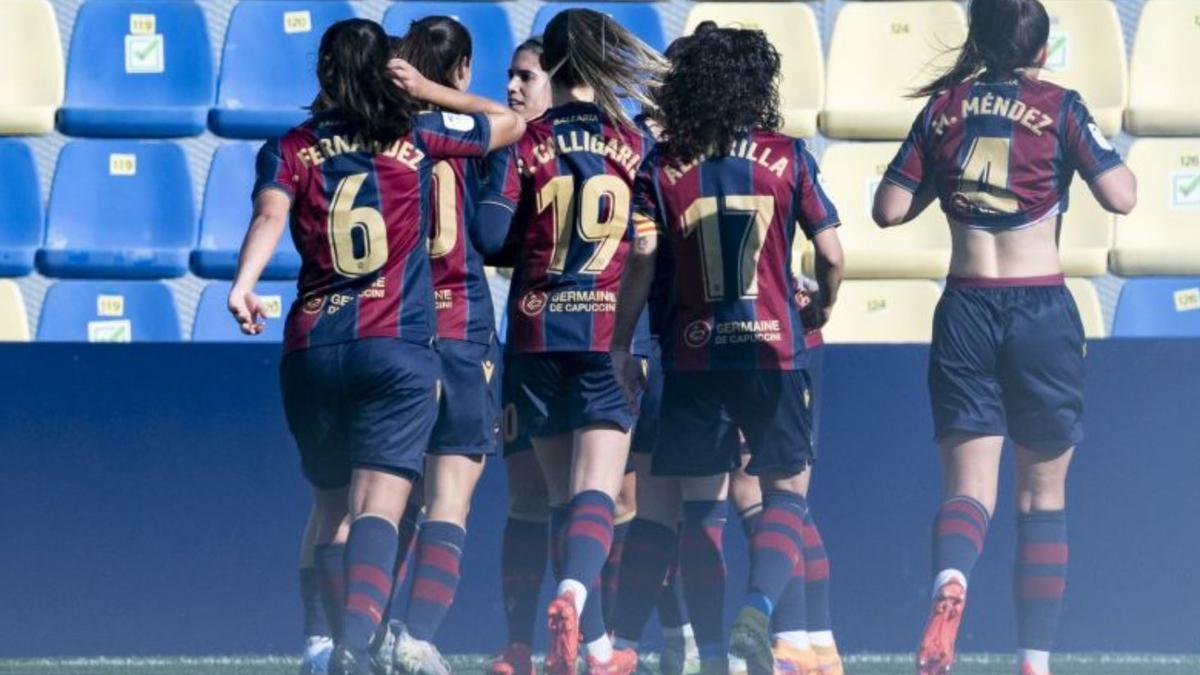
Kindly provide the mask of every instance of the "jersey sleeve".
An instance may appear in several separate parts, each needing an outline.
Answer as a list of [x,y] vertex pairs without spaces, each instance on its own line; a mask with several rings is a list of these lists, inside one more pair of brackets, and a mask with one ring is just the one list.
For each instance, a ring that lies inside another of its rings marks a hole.
[[797,140],[796,145],[797,171],[796,202],[797,220],[809,240],[822,230],[839,225],[840,220],[836,208],[826,192],[821,179],[819,168],[815,160],[805,147],[803,141]]
[[521,180],[516,145],[493,151],[487,155],[484,164],[484,181],[480,195],[480,203],[496,204],[510,211],[515,211],[521,192]]
[[931,99],[914,120],[909,133],[885,172],[884,179],[910,192],[917,192],[926,175],[926,161]]
[[488,153],[491,131],[489,118],[483,113],[463,114],[447,112],[425,113],[418,115],[413,133],[418,143],[431,159],[437,159],[459,157],[483,157]]
[[658,232],[662,222],[659,198],[655,181],[655,167],[656,161],[653,155],[643,161],[634,180],[632,203],[632,210],[629,229],[627,235],[631,239],[652,234]]
[[1071,91],[1068,95],[1068,99],[1066,103],[1065,124],[1063,139],[1065,157],[1086,181],[1090,182],[1109,170],[1122,164],[1122,159],[1114,147],[1103,135],[1078,92]]
[[266,142],[259,150],[256,161],[256,179],[252,194],[252,199],[257,197],[260,193],[267,189],[276,189],[282,191],[290,198],[294,198],[296,192],[298,177],[284,158],[281,148],[281,139],[273,139]]

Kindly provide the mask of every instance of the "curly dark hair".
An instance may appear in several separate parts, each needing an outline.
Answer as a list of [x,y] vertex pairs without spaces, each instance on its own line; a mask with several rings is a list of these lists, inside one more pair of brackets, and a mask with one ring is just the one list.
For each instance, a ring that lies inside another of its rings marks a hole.
[[782,124],[778,88],[780,55],[761,30],[714,28],[693,36],[672,54],[672,66],[657,97],[664,128],[663,144],[666,155],[679,162],[689,162],[710,154],[728,154],[737,140],[752,129],[776,130]]

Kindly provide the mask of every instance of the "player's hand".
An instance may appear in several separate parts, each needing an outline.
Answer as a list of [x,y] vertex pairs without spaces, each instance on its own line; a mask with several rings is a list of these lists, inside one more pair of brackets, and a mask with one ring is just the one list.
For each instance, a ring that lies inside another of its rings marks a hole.
[[421,100],[425,100],[430,82],[413,66],[403,59],[395,58],[389,61],[388,66],[393,82],[412,97]]
[[830,317],[829,308],[824,307],[821,297],[818,284],[813,280],[803,276],[798,283],[800,287],[797,296],[797,300],[803,324],[807,332],[819,329],[825,325]]
[[613,349],[611,353],[612,363],[617,380],[624,392],[631,406],[637,401],[639,394],[643,390],[646,376],[641,359],[632,355],[627,349]]
[[266,317],[259,297],[251,291],[244,291],[235,287],[230,293],[228,300],[228,308],[244,334],[249,335],[257,335],[263,332],[265,325],[261,320]]

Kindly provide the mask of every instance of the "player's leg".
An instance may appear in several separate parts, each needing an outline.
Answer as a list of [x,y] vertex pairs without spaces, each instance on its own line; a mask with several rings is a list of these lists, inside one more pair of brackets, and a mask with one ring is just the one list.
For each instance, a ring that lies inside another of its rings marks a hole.
[[326,671],[329,656],[333,647],[333,632],[324,606],[321,575],[316,562],[317,506],[315,501],[309,513],[302,540],[300,554],[299,577],[303,615],[305,646],[301,667],[301,675],[315,675]]
[[511,454],[506,421],[505,459],[509,490],[509,509],[502,537],[501,560],[501,579],[508,639],[507,648],[493,661],[489,672],[493,675],[532,675],[532,652],[534,623],[537,613],[537,603],[549,551],[548,524],[549,515],[548,496],[544,479],[527,437],[523,448]]
[[347,390],[351,462],[354,466],[349,497],[351,525],[345,551],[346,591],[342,639],[331,660],[331,673],[370,673],[368,647],[382,620],[385,606],[390,598],[399,542],[398,527],[416,479],[420,474],[437,412],[438,361],[433,349],[398,341],[368,339],[341,346],[340,370]]
[[[813,517],[813,510],[810,506],[805,524],[803,557],[805,566],[804,575],[805,619],[808,642],[816,653],[821,675],[843,675],[843,666],[833,633],[830,600],[830,564],[821,534]],[[786,597],[781,606],[789,605]],[[782,627],[787,628],[786,618]]]
[[727,517],[728,472],[709,476],[690,476],[682,479],[683,519],[680,548],[681,552],[680,570],[684,586],[684,595],[691,619],[702,667],[705,672],[727,669],[728,646],[724,626],[726,571],[723,547],[723,535]]
[[918,673],[939,675],[948,672],[954,658],[956,637],[962,620],[970,574],[982,550],[995,501],[1002,441],[1007,430],[1001,389],[997,372],[1003,329],[997,324],[1004,311],[994,305],[995,297],[989,290],[947,287],[935,314],[928,380],[935,429],[943,468],[944,500],[934,518],[932,539],[933,581],[931,609],[917,653]]
[[615,607],[618,590],[619,576],[623,562],[626,542],[632,521],[637,517],[637,478],[631,458],[627,463],[624,479],[615,504],[613,537],[611,546],[601,574],[602,602],[602,616],[604,624],[611,627],[612,615]]
[[[785,590],[794,579],[803,580],[803,535],[811,463],[814,458],[808,372],[799,371],[759,371],[743,379],[736,390],[728,392],[727,400],[734,423],[743,431],[752,456],[746,472],[759,478],[763,495],[763,510],[751,543],[752,561],[749,588],[731,635],[731,653],[745,660],[750,675],[765,675],[773,672],[775,661],[770,638],[769,621]],[[816,656],[810,651],[795,655],[802,672],[816,667]]]
[[740,462],[738,467],[730,473],[730,482],[729,495],[732,510],[736,513],[748,542],[751,540],[756,529],[758,521],[762,511],[762,490],[758,478],[750,475],[746,471],[746,467],[749,463],[751,456],[747,447],[739,441],[743,451],[740,456]]
[[1082,439],[1084,364],[1084,334],[1073,299],[1063,286],[1008,289],[1010,305],[1010,332],[1004,348],[1002,375],[1010,433],[1017,446],[1018,545],[1014,592],[1017,601],[1019,654],[1022,675],[1048,675],[1049,658],[1063,606],[1068,556],[1066,505],[1066,478],[1075,447]]

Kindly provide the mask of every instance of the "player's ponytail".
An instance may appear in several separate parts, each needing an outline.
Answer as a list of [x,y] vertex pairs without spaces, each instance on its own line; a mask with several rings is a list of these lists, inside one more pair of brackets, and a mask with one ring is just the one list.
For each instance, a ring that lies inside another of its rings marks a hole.
[[350,125],[366,139],[388,145],[410,132],[413,118],[420,110],[420,104],[394,84],[389,71],[390,45],[388,37],[378,22],[362,19],[350,19],[335,23],[323,35],[318,53],[317,74],[320,90],[310,109],[312,113],[328,115]]
[[428,80],[452,88],[457,88],[456,72],[464,63],[470,64],[472,56],[472,39],[468,30],[459,22],[451,17],[434,15],[412,22],[408,32],[399,42],[395,55],[411,64]]
[[555,85],[566,88],[588,86],[594,90],[597,104],[608,117],[632,128],[636,128],[621,106],[621,97],[629,98],[644,108],[654,108],[652,93],[660,84],[669,64],[663,57],[610,17],[594,10],[578,8],[564,10],[551,19],[543,36],[542,65]]
[[685,163],[711,155],[729,154],[735,143],[752,130],[775,130],[783,123],[779,108],[778,81],[781,61],[779,54],[762,31],[726,28],[715,28],[694,34],[672,52],[672,67],[659,93],[660,121],[663,126],[662,149],[674,162]]
[[974,0],[970,3],[968,36],[953,66],[939,77],[915,91],[912,97],[926,97],[954,86],[985,71],[1002,76],[1007,76],[1022,68],[1039,66],[1039,56],[1048,39],[1050,22],[1047,11],[1039,0]]

